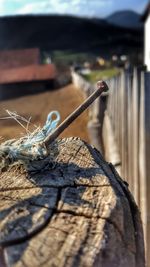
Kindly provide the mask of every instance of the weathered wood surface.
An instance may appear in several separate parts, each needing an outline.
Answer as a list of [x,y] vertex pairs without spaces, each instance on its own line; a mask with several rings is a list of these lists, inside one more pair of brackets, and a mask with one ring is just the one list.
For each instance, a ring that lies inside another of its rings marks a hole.
[[93,266],[106,267],[144,267],[144,250],[142,229],[139,211],[130,194],[126,184],[118,176],[111,164],[106,163],[98,151],[77,138],[61,139],[54,146],[54,156],[52,154],[43,171],[37,168],[41,163],[37,164],[35,172],[27,171],[22,165],[16,165],[11,167],[0,175],[0,266],[21,267],[71,267],[82,266],[89,267]]

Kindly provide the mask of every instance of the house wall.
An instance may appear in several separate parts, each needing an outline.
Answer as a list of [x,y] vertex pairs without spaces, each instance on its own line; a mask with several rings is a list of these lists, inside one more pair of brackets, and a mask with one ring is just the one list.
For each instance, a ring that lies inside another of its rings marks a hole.
[[147,70],[150,71],[150,13],[145,23],[145,49],[144,62],[147,67]]
[[28,82],[37,81],[44,80],[42,81],[54,79],[56,78],[56,69],[54,64],[44,64],[42,65],[30,65],[16,68],[0,70],[0,84],[6,84],[15,83]]

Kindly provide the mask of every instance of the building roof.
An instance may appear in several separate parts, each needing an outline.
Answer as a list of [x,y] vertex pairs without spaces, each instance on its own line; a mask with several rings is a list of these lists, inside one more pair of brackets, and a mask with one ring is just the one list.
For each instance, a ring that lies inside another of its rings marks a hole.
[[6,50],[0,51],[0,69],[6,69],[22,67],[24,66],[36,64],[40,64],[40,52],[39,48],[32,48],[30,49],[24,49],[10,50]]
[[141,18],[142,21],[145,22],[147,18],[150,13],[150,2],[149,2],[146,7],[144,12]]
[[41,81],[54,79],[56,76],[56,70],[54,64],[47,64],[43,65],[32,65],[18,68],[14,68],[5,70],[0,70],[0,84],[20,83],[23,82]]

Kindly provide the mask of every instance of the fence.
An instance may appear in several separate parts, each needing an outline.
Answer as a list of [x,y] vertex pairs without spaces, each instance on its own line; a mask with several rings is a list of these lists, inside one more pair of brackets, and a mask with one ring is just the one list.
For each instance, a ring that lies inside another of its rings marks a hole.
[[[118,167],[122,177],[129,183],[129,188],[134,196],[137,203],[141,211],[142,218],[145,237],[147,265],[150,266],[150,192],[149,194],[150,186],[150,161],[149,163],[150,155],[150,72],[142,72],[138,69],[135,69],[132,73],[128,71],[124,72],[117,76],[107,81],[109,88],[109,95],[103,97],[93,104],[90,110],[89,125],[92,125],[91,129],[93,129],[95,121],[100,126],[96,130],[96,135],[90,135],[99,141],[91,141],[98,146],[102,152],[104,147],[105,157],[106,159],[111,161]],[[91,88],[85,91],[83,84],[84,84],[82,77],[82,84],[77,78],[78,74],[76,77],[76,86],[82,88],[86,94],[94,90],[95,86],[91,86],[86,84],[86,88]]]
[[[108,82],[110,89],[106,111],[106,118],[110,121],[114,135],[115,141],[119,151],[121,163],[121,176],[125,178],[129,184],[129,187],[134,196],[141,211],[145,236],[147,255],[149,258],[149,265],[150,263],[150,196],[149,192],[150,186],[150,165],[149,161],[150,157],[150,90],[150,73],[141,71],[136,68],[133,73],[127,72],[123,72],[117,77],[115,77]],[[107,127],[105,127],[103,136],[105,136],[105,131],[107,131]]]

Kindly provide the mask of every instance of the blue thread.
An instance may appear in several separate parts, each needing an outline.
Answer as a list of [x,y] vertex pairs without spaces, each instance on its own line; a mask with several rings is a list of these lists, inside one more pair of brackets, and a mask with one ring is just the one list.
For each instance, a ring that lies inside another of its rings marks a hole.
[[[25,145],[30,146],[32,144],[33,144],[44,141],[44,140],[48,135],[54,131],[58,124],[60,120],[60,115],[58,111],[52,111],[48,114],[46,122],[44,126],[40,131],[41,132],[36,133],[33,137],[31,136],[29,140]],[[54,115],[56,116],[56,119],[52,119],[53,114]]]

